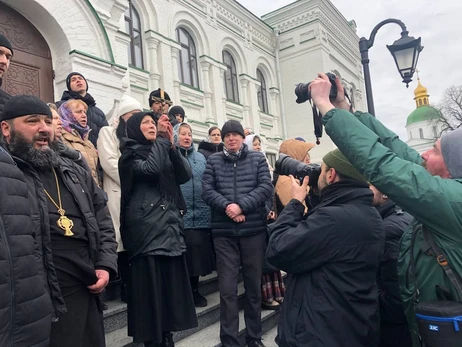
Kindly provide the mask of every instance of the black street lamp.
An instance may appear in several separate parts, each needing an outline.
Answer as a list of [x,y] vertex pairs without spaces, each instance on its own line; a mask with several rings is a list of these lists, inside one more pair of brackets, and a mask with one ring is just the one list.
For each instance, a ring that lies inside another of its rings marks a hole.
[[359,42],[359,47],[361,55],[361,60],[363,67],[366,91],[366,95],[369,113],[375,116],[375,111],[372,90],[371,80],[369,66],[369,49],[373,46],[376,34],[381,27],[389,23],[394,23],[399,25],[402,29],[401,38],[397,40],[391,45],[386,45],[394,59],[399,72],[407,88],[411,81],[417,65],[419,55],[423,48],[421,45],[421,38],[415,39],[414,37],[410,37],[406,27],[403,22],[397,19],[386,19],[374,27],[369,38],[362,37]]

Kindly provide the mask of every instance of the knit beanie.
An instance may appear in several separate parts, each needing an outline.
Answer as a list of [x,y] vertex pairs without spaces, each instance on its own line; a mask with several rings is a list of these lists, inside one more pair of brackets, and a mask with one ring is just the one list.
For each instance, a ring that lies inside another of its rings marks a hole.
[[87,86],[86,89],[87,92],[88,90],[88,82],[84,76],[81,73],[77,72],[72,72],[67,76],[66,81],[67,90],[70,91],[71,91],[70,83],[71,81],[72,76],[77,75],[81,76],[85,81]]
[[185,112],[183,108],[180,106],[173,106],[169,111],[169,115],[173,117],[177,114],[180,114],[182,117],[184,122],[185,114]]
[[223,126],[221,132],[222,141],[225,138],[226,134],[233,132],[237,133],[243,137],[245,139],[244,130],[242,126],[238,121],[234,120],[228,120]]
[[4,35],[0,34],[0,46],[2,46],[8,48],[11,52],[13,55],[13,50],[12,46],[10,42]]
[[31,95],[17,95],[10,98],[5,105],[3,111],[0,115],[0,121],[8,120],[27,115],[32,115],[36,114],[41,115],[45,115],[50,118],[52,118],[52,114],[50,109],[42,100],[35,96]]
[[151,107],[155,100],[162,101],[170,101],[168,102],[171,106],[171,100],[169,95],[163,89],[159,88],[160,89],[155,90],[150,93],[148,103],[149,101],[149,106]]
[[441,137],[441,146],[443,158],[445,163],[452,178],[462,178],[462,127],[457,129],[446,133]]
[[323,162],[329,167],[334,169],[341,174],[349,178],[358,180],[363,181],[367,181],[364,176],[360,174],[360,173],[347,159],[340,151],[338,148],[326,154],[323,158]]
[[141,105],[137,100],[132,97],[128,95],[123,95],[119,103],[119,107],[117,112],[118,118],[126,114],[127,113],[135,110],[140,112],[143,111],[143,107]]

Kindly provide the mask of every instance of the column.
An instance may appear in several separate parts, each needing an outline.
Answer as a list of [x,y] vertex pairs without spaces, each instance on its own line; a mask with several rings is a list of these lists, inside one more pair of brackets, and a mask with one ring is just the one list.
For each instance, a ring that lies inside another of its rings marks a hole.
[[146,41],[148,50],[147,59],[147,69],[150,73],[149,76],[150,82],[150,86],[151,90],[159,89],[160,83],[161,76],[158,64],[158,58],[157,60],[158,55],[157,51],[159,43],[159,40],[156,38],[151,36],[147,36]]
[[200,62],[201,69],[202,73],[202,78],[204,95],[205,115],[206,122],[217,122],[213,114],[212,95],[212,91],[210,85],[210,72],[211,64],[206,60]]
[[177,44],[172,44],[171,48],[172,66],[172,76],[173,80],[174,96],[173,100],[174,104],[178,104],[180,103],[181,95],[181,82],[178,73],[178,66],[180,50],[180,46]]

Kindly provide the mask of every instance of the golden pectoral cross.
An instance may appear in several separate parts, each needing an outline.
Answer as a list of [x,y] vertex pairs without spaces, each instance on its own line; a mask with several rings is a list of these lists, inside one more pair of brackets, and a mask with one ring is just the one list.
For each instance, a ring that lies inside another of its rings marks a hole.
[[58,220],[57,223],[58,226],[65,231],[65,232],[64,236],[68,236],[69,237],[74,235],[75,234],[71,230],[74,225],[73,221],[67,217],[65,216],[65,212],[63,209],[59,209],[58,212],[61,216]]

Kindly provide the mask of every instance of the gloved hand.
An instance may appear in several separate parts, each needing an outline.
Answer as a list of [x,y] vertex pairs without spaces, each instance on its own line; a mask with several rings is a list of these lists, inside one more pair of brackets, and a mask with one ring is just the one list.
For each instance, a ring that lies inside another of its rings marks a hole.
[[79,161],[77,160],[81,159],[81,153],[78,151],[65,145],[65,144],[60,141],[57,141],[58,147],[58,151],[59,155],[70,159],[74,161]]

